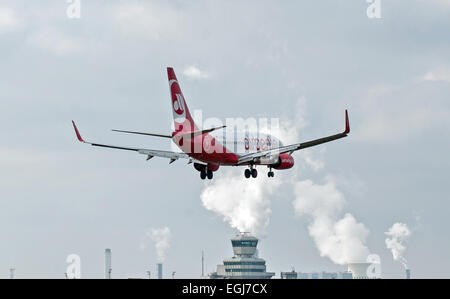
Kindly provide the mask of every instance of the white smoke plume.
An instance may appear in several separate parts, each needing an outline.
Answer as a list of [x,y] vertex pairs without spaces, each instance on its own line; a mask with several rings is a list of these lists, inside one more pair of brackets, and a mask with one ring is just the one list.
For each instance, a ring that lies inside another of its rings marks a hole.
[[405,242],[410,236],[411,232],[407,225],[402,223],[396,223],[385,233],[388,237],[385,241],[387,248],[391,250],[393,257],[394,261],[398,261],[407,269],[408,267],[406,258],[404,257],[404,253],[406,249]]
[[150,229],[152,230],[147,233],[147,236],[151,238],[154,241],[155,245],[155,249],[157,254],[157,258],[160,263],[164,262],[167,254],[167,252],[170,246],[170,242],[171,234],[170,230],[167,226],[162,228],[156,228]]
[[224,221],[228,222],[230,226],[242,232],[249,232],[258,236],[264,236],[270,221],[271,212],[270,201],[269,199],[281,182],[279,179],[275,178],[270,179],[262,175],[255,179],[245,179],[241,171],[235,171],[229,170],[217,175],[215,180],[207,184],[200,196],[204,207],[222,216]]
[[294,183],[295,200],[293,201],[293,205],[297,214],[301,216],[307,216],[309,223],[308,229],[310,235],[313,239],[321,255],[329,258],[335,263],[341,265],[352,263],[365,262],[370,252],[365,244],[369,231],[362,223],[358,223],[352,214],[347,213],[341,218],[339,216],[345,204],[345,200],[343,195],[336,187],[335,183],[328,177],[328,181],[323,185],[316,184],[310,180],[301,181]]

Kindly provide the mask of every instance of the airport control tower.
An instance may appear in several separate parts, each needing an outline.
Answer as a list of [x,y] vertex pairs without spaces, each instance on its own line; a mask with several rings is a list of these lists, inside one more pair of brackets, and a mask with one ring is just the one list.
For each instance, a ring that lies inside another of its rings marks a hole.
[[209,274],[209,277],[213,279],[229,278],[236,279],[270,279],[276,273],[266,272],[266,263],[264,259],[256,257],[258,239],[246,233],[242,233],[231,239],[234,254],[233,258],[225,259],[223,265],[217,265],[217,272]]

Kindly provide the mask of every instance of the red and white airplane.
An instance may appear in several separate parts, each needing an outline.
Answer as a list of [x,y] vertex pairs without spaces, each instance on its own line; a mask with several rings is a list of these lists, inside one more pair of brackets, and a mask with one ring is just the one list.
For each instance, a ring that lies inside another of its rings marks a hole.
[[177,152],[117,146],[86,142],[81,136],[74,122],[72,121],[78,141],[94,146],[133,151],[147,156],[147,160],[156,157],[170,158],[170,164],[179,159],[187,159],[189,164],[193,163],[194,168],[199,171],[201,179],[211,179],[220,166],[242,166],[246,167],[244,174],[246,178],[257,178],[256,166],[263,165],[269,168],[268,177],[274,177],[273,169],[280,170],[291,169],[294,165],[294,159],[291,155],[295,151],[307,148],[342,138],[347,136],[350,131],[348,112],[345,110],[345,132],[310,141],[284,146],[280,140],[270,134],[242,132],[237,132],[228,136],[219,130],[226,126],[208,129],[200,129],[193,120],[181,90],[173,68],[167,68],[174,121],[174,130],[171,135],[165,135],[130,131],[112,130],[118,132],[158,137],[171,139],[183,152]]

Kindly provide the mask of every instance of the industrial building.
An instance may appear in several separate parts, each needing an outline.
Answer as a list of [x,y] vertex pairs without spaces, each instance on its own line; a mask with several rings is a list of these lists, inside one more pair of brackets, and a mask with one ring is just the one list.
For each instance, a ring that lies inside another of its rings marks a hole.
[[282,280],[283,279],[297,279],[298,277],[297,271],[296,273],[295,270],[290,271],[292,272],[281,272],[280,276]]
[[209,274],[208,277],[212,279],[225,279],[229,278],[236,279],[270,279],[276,274],[272,272],[266,272],[266,263],[264,259],[257,257],[257,249],[258,239],[246,233],[242,233],[231,239],[234,256],[231,258],[224,260],[223,264],[217,266],[217,271]]
[[[353,276],[351,272],[327,272],[323,271],[321,272],[303,273],[301,272],[297,273],[297,278],[300,279],[353,279]],[[286,272],[281,272],[284,273]]]

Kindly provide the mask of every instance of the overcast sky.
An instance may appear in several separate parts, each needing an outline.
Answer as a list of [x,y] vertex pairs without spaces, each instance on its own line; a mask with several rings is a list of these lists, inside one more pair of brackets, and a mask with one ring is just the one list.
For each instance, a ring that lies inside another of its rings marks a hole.
[[[218,214],[205,208],[200,194],[213,183],[201,181],[197,172],[183,160],[169,166],[166,159],[146,160],[138,154],[90,147],[77,142],[71,124],[73,118],[85,139],[105,143],[171,150],[167,140],[112,133],[110,129],[128,129],[170,134],[172,120],[166,66],[174,66],[190,110],[201,109],[204,117],[274,117],[300,123],[299,142],[343,130],[345,109],[349,109],[352,132],[348,138],[295,155],[297,166],[278,176],[325,185],[331,178],[346,200],[344,211],[350,213],[369,230],[366,243],[372,253],[380,254],[383,277],[403,277],[403,266],[394,260],[385,244],[386,232],[396,222],[406,223],[412,231],[405,254],[414,277],[450,277],[449,201],[450,133],[450,0],[381,0],[381,19],[369,19],[365,11],[369,5],[365,0],[279,1],[193,1],[81,0],[81,19],[68,19],[66,1],[0,0],[0,278],[8,277],[9,268],[14,267],[18,278],[64,277],[67,255],[74,253],[81,257],[82,278],[104,277],[104,248],[112,248],[113,277],[145,277],[146,270],[156,271],[157,253],[152,241],[145,241],[151,228],[170,227],[171,239],[165,262],[166,275],[175,270],[179,278],[197,278],[201,272],[201,250],[205,251],[206,271],[211,272],[224,258],[232,256],[230,238],[238,232]],[[292,266],[298,271],[342,271],[346,268],[321,255],[308,231],[309,220],[293,210],[294,192],[275,185],[270,194],[270,218],[259,246],[261,257],[266,259],[269,272],[290,271]],[[220,169],[215,178],[216,183],[234,174],[244,180],[243,170]]]

